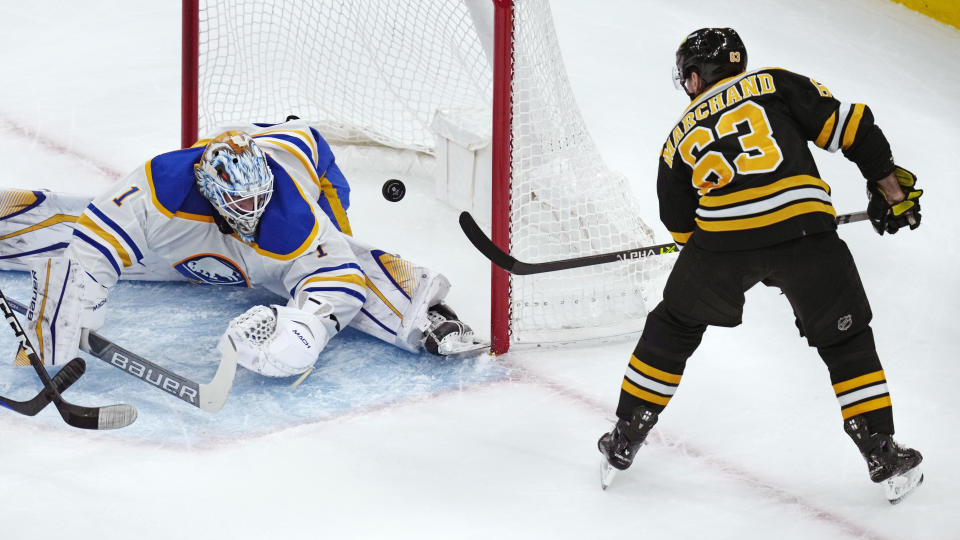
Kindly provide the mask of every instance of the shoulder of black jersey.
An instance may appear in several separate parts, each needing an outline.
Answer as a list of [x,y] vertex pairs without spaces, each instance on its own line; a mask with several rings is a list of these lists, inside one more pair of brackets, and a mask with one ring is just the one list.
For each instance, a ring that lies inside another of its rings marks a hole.
[[170,217],[198,218],[204,221],[212,220],[214,209],[196,186],[194,171],[194,166],[199,160],[204,148],[198,146],[169,152],[155,157],[145,164],[145,170],[152,194],[154,206],[162,213]]

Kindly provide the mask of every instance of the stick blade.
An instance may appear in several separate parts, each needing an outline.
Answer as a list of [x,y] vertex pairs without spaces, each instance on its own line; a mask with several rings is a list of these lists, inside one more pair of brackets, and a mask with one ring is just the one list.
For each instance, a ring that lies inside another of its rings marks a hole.
[[138,415],[137,409],[131,405],[125,404],[117,404],[98,407],[86,407],[73,404],[65,401],[61,398],[60,402],[56,404],[61,416],[68,425],[81,429],[98,430],[106,430],[123,428],[133,423]]
[[101,430],[122,428],[130,425],[137,419],[138,413],[137,409],[131,405],[125,404],[116,404],[114,405],[104,406],[99,408],[98,421],[97,429]]
[[229,343],[222,352],[221,362],[213,379],[208,383],[199,385],[199,409],[210,412],[217,412],[223,407],[231,390],[235,377],[237,365],[237,351],[232,339],[228,336]]

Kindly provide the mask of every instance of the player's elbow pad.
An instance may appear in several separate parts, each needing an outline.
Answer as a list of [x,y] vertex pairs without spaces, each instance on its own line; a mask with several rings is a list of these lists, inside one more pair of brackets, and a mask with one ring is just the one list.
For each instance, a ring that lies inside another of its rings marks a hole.
[[287,377],[301,374],[311,368],[326,345],[331,336],[316,316],[299,309],[275,305],[270,307],[255,306],[231,322],[220,343],[220,347],[228,346],[227,337],[232,340],[237,350],[237,361],[241,366],[263,375],[273,377]]

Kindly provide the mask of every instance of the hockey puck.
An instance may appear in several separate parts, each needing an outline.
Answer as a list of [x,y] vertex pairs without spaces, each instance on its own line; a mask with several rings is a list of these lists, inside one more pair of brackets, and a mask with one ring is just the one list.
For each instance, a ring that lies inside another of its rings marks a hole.
[[382,193],[385,199],[392,202],[400,201],[405,195],[406,189],[404,183],[397,179],[389,179],[383,184]]

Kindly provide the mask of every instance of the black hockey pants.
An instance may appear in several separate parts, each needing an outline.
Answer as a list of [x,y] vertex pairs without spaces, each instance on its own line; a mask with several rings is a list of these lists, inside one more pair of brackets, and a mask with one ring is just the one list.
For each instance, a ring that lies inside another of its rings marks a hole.
[[886,387],[869,322],[872,314],[851,253],[835,231],[800,238],[766,248],[744,251],[714,252],[703,250],[692,243],[683,248],[665,286],[663,300],[649,315],[625,377],[617,413],[620,418],[629,418],[636,405],[644,404],[658,411],[663,409],[678,384],[688,359],[699,345],[707,325],[734,327],[741,323],[745,292],[758,283],[781,289],[793,308],[801,334],[819,353],[826,365],[845,416],[865,413],[872,432],[893,433],[893,424]]

